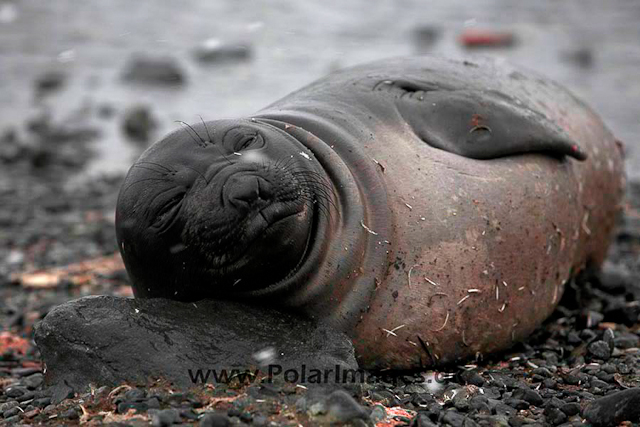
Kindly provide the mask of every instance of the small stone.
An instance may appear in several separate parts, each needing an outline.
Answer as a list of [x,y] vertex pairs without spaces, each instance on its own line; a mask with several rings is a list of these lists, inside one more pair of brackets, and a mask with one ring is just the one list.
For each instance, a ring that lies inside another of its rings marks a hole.
[[602,340],[608,344],[611,350],[615,347],[615,335],[614,331],[610,328],[608,328],[604,331]]
[[35,84],[36,88],[37,96],[42,96],[50,93],[60,89],[63,85],[66,79],[66,75],[59,71],[48,71],[41,75],[37,78]]
[[382,421],[386,419],[387,413],[386,415],[386,410],[383,406],[379,405],[375,405],[372,410],[370,415],[370,419],[375,423],[381,422]]
[[422,412],[419,412],[416,416],[411,422],[411,426],[416,427],[437,427],[437,425],[433,423],[427,414]]
[[77,410],[74,408],[70,408],[60,413],[60,418],[64,419],[75,420],[79,419],[79,415]]
[[623,349],[638,347],[640,346],[640,337],[634,334],[624,333],[618,333],[614,340],[614,344],[616,348]]
[[524,389],[518,389],[514,390],[512,396],[517,399],[521,399],[527,402],[532,405],[536,406],[540,406],[544,403],[542,398],[539,393],[531,389],[528,388]]
[[34,392],[33,391],[29,391],[16,398],[19,402],[24,402],[30,400],[32,400],[35,396]]
[[146,398],[146,394],[145,390],[137,388],[133,388],[129,390],[127,390],[124,394],[124,396],[125,400],[134,401],[140,401]]
[[0,405],[0,412],[3,413],[8,410],[13,408],[19,406],[19,403],[16,401],[9,401],[1,404]]
[[153,427],[167,427],[180,422],[181,420],[178,410],[174,409],[166,409],[164,410],[153,410],[153,413],[151,413],[151,421]]
[[199,427],[227,427],[231,425],[231,420],[226,416],[221,414],[215,413],[208,413],[200,420]]
[[483,377],[477,372],[473,370],[464,370],[460,375],[461,379],[467,384],[471,384],[480,387],[484,385],[485,381]]
[[12,375],[14,375],[18,377],[23,377],[38,373],[42,373],[42,370],[39,368],[17,368],[12,370]]
[[577,345],[582,343],[582,339],[580,337],[575,331],[571,331],[567,336],[567,342],[572,345]]
[[586,341],[590,341],[596,337],[598,335],[593,330],[589,329],[583,329],[580,333],[579,335],[582,340]]
[[149,408],[146,402],[142,401],[143,402],[133,401],[123,401],[125,402],[120,402],[117,406],[116,412],[119,414],[124,414],[130,409],[134,409],[137,413],[146,412]]
[[37,388],[41,385],[42,385],[44,378],[42,373],[36,373],[29,376],[24,377],[21,381],[27,388],[32,389],[32,390]]
[[544,412],[545,417],[548,422],[554,425],[558,425],[564,423],[567,419],[567,415],[559,409],[555,408],[547,408]]
[[247,424],[251,422],[253,418],[253,415],[249,412],[242,412],[240,415],[240,420]]
[[326,414],[327,410],[327,408],[324,402],[316,402],[309,407],[308,411],[310,415],[315,416],[319,415]]
[[349,394],[342,390],[337,390],[328,397],[326,402],[327,408],[327,416],[336,422],[349,422],[357,419],[368,420],[369,416],[368,412],[352,398]]
[[605,389],[609,387],[609,384],[604,381],[601,380],[596,378],[592,378],[590,383],[592,388],[595,387],[602,389]]
[[226,42],[226,43],[219,39],[213,38],[206,40],[199,46],[195,49],[194,54],[197,60],[208,63],[216,62],[217,63],[243,61],[249,59],[251,55],[251,49],[249,45],[241,43],[234,43]]
[[50,404],[51,402],[51,398],[49,397],[41,397],[43,398],[34,399],[33,404],[35,406],[40,408],[44,408]]
[[13,398],[16,398],[21,396],[27,392],[25,388],[17,386],[12,386],[5,391],[6,396]]
[[570,402],[572,403],[567,403],[561,406],[560,409],[563,412],[569,417],[570,417],[579,413],[581,408],[579,404],[576,402]]
[[448,425],[455,427],[462,427],[464,422],[465,417],[461,414],[456,411],[448,410],[444,412],[442,418],[442,422]]
[[532,372],[534,374],[536,374],[546,378],[551,378],[553,375],[550,370],[544,367],[537,367],[539,368],[535,368]]
[[124,74],[124,79],[130,81],[151,84],[180,84],[184,83],[186,79],[183,71],[176,60],[172,58],[166,57],[139,56],[130,60],[126,67]]
[[504,403],[500,402],[498,402],[495,406],[495,411],[496,415],[504,415],[508,417],[513,416],[516,412],[516,410],[510,406]]
[[265,416],[261,414],[257,414],[257,415],[253,417],[252,425],[258,427],[264,427],[268,425],[268,418]]
[[14,407],[12,408],[7,410],[3,412],[3,417],[6,419],[21,413],[23,411],[20,411],[19,407]]
[[142,105],[138,105],[126,110],[122,124],[122,128],[126,136],[130,138],[131,140],[142,143],[147,143],[150,139],[154,130],[158,126],[148,106]]
[[587,348],[589,353],[596,358],[607,361],[611,355],[611,349],[606,342],[601,340],[597,340],[589,344]]
[[527,409],[529,408],[529,404],[527,401],[519,399],[513,398],[508,398],[504,400],[504,403],[518,410],[522,410]]

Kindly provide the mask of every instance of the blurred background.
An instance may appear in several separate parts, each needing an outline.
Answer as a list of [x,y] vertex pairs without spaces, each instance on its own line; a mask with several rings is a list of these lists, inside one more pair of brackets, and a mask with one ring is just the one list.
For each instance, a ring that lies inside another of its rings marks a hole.
[[450,56],[489,55],[522,65],[559,81],[590,104],[628,148],[627,174],[637,181],[640,177],[640,24],[640,1],[540,0],[534,2],[443,0],[319,0],[309,1],[275,0],[248,1],[234,0],[133,1],[127,0],[0,0],[0,321],[5,332],[0,333],[0,354],[17,342],[17,351],[38,366],[39,358],[29,340],[32,325],[58,304],[83,295],[109,294],[132,296],[115,242],[114,213],[116,198],[124,175],[140,152],[166,133],[179,127],[178,120],[187,122],[249,115],[312,81],[338,69],[378,59],[406,55],[434,54]]
[[[610,253],[609,270],[635,284],[640,271],[640,0],[559,0],[516,1],[508,0],[255,0],[200,0],[164,1],[98,0],[0,0],[0,326],[0,384],[16,384],[28,373],[31,390],[42,384],[42,359],[31,338],[34,325],[55,306],[84,295],[133,295],[115,242],[114,215],[116,200],[124,174],[143,150],[166,133],[181,126],[175,121],[195,122],[230,117],[247,116],[312,81],[337,69],[393,56],[432,54],[450,56],[487,55],[510,61],[555,79],[588,103],[627,146],[627,169],[631,182],[626,215]],[[590,307],[587,318],[635,324],[640,314],[637,288],[623,295],[599,293],[582,305]],[[581,326],[577,312],[561,308],[556,311]],[[8,398],[0,391],[0,404]]]
[[[536,2],[440,0],[352,0],[293,1],[289,0],[235,1],[186,0],[179,3],[167,1],[90,0],[76,1],[0,0],[0,130],[4,136],[0,157],[5,163],[32,146],[34,128],[65,126],[65,133],[74,133],[81,124],[83,135],[65,135],[74,140],[92,139],[80,149],[66,147],[68,159],[82,175],[125,172],[143,148],[178,125],[175,120],[191,121],[248,115],[294,90],[334,70],[372,60],[403,55],[435,54],[448,56],[491,55],[525,66],[561,82],[594,108],[628,148],[628,172],[631,177],[640,178],[640,151],[637,146],[640,124],[640,2],[633,0],[540,0]],[[35,163],[58,160],[41,158]],[[9,140],[19,147],[6,147]]]

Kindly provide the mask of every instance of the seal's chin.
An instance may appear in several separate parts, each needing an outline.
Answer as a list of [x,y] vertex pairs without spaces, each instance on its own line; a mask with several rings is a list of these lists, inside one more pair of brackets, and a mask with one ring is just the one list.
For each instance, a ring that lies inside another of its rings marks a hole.
[[201,254],[207,261],[206,273],[215,288],[215,293],[235,293],[268,287],[290,275],[304,257],[310,240],[313,228],[313,211],[308,203],[273,203],[259,210],[250,212],[224,236],[216,239],[209,237],[204,241],[225,241],[225,252],[216,256],[216,245],[198,244]]

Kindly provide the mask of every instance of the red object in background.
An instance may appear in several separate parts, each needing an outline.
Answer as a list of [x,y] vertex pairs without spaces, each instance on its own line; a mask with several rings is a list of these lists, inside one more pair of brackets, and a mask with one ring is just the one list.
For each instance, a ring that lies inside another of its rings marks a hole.
[[459,41],[466,47],[502,47],[514,45],[515,39],[512,33],[489,30],[477,29],[466,29],[460,36]]
[[14,351],[23,355],[26,354],[27,350],[29,346],[29,343],[26,339],[5,331],[0,333],[0,354],[3,354],[9,351]]

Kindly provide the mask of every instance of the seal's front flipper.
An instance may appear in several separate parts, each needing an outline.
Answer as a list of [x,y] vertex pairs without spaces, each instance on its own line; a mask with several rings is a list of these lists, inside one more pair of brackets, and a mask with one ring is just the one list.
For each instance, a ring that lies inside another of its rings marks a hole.
[[423,92],[418,96],[403,96],[396,99],[396,104],[401,115],[423,141],[434,147],[474,159],[489,159],[526,153],[542,153],[559,156],[566,155],[584,161],[587,155],[564,131],[541,114],[518,104],[512,99],[498,92],[465,90],[436,90]]

